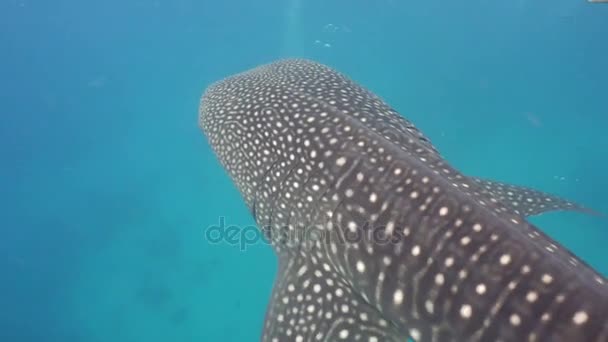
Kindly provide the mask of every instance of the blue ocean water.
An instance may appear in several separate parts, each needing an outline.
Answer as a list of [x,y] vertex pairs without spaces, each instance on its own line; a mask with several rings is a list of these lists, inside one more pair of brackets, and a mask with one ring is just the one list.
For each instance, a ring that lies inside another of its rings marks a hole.
[[[258,339],[277,264],[270,247],[261,243],[246,248],[207,241],[204,231],[225,216],[226,224],[242,226],[254,224],[250,214],[197,127],[197,110],[202,89],[220,78],[281,57],[309,57],[333,66],[377,93],[425,132],[449,161],[465,173],[535,187],[571,199],[608,214],[608,137],[607,64],[608,4],[591,4],[581,0],[418,2],[391,0],[239,0],[227,1],[165,0],[79,1],[5,0],[0,3],[0,176],[2,192],[0,210],[0,341],[252,341]],[[608,220],[596,217],[560,212],[536,217],[531,220],[604,274],[608,274]]]

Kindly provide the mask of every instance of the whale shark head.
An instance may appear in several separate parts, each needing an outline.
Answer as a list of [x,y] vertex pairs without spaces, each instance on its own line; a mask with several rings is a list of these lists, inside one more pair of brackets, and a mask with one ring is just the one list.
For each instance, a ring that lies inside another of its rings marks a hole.
[[537,190],[466,176],[451,166],[419,130],[377,96],[331,68],[309,60],[291,59],[264,65],[213,84],[203,93],[198,121],[219,160],[237,186],[256,221],[278,256],[279,268],[261,336],[262,341],[404,341],[408,338],[418,341],[608,341],[608,289],[605,278],[528,222],[525,217],[553,210],[586,210],[577,204]]

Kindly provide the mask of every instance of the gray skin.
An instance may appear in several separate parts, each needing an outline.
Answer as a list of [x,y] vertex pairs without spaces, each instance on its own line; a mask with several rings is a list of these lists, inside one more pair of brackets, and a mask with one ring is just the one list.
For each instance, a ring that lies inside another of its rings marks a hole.
[[213,84],[203,94],[198,121],[216,155],[237,186],[263,232],[278,255],[279,268],[261,337],[261,341],[405,341],[409,337],[417,341],[608,341],[608,284],[604,277],[525,220],[529,216],[552,210],[585,210],[575,204],[535,190],[464,176],[442,158],[428,139],[380,98],[329,67],[308,60],[292,59],[264,65]]

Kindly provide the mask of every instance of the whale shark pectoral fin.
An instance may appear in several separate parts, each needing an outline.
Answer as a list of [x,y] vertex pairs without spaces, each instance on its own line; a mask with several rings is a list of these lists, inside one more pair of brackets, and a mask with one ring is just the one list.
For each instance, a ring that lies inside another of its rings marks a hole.
[[554,195],[529,188],[483,179],[475,178],[471,177],[470,179],[477,183],[486,191],[489,196],[493,197],[513,212],[524,217],[538,215],[546,212],[563,210],[583,212],[589,214],[601,216],[601,214],[577,204]]
[[275,281],[270,303],[267,309],[264,329],[261,341],[265,342],[312,341],[335,341],[339,340],[352,341],[377,341],[402,342],[407,340],[407,336],[399,335],[392,323],[382,318],[381,314],[333,273],[328,265],[315,264],[301,256],[297,258],[288,258],[284,256],[280,262],[278,275]]

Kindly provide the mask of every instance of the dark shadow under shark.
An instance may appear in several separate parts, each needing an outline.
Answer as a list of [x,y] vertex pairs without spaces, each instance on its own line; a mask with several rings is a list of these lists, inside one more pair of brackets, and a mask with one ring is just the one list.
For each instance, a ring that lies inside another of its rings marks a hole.
[[525,217],[553,210],[588,210],[573,203],[536,190],[465,176],[449,165],[421,132],[378,97],[331,68],[310,60],[282,60],[227,78],[209,87],[201,99],[199,122],[219,160],[233,180],[279,258],[279,270],[263,327],[262,341],[405,341],[408,337],[420,341],[608,341],[608,290],[606,279],[527,221]]

